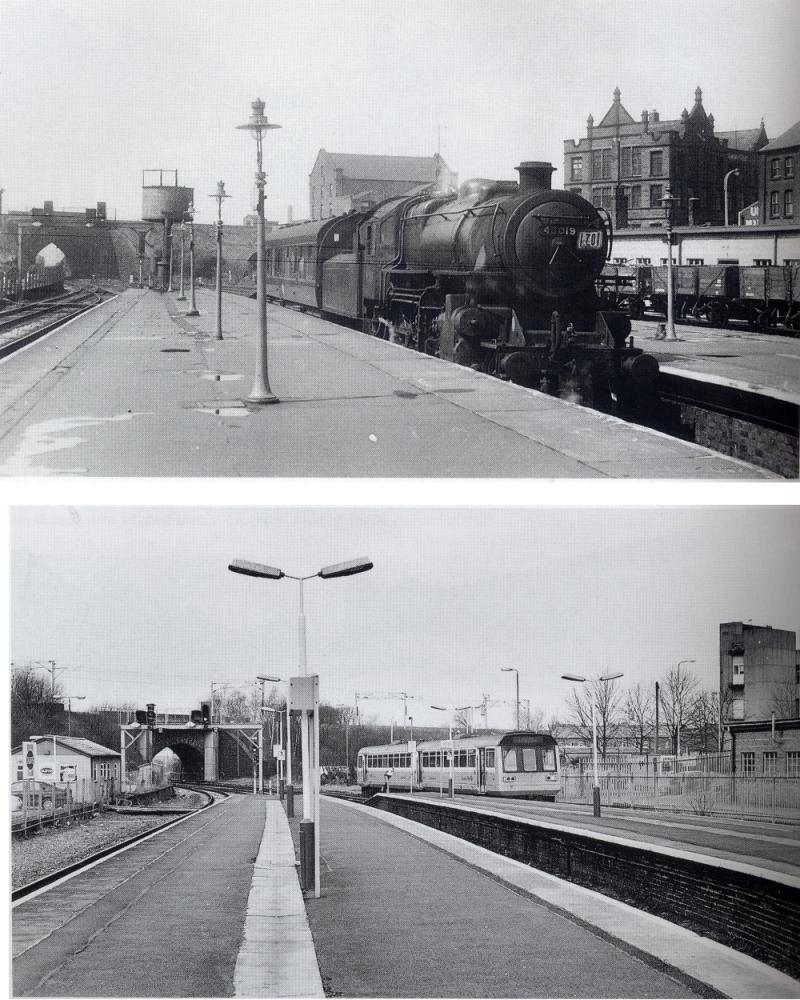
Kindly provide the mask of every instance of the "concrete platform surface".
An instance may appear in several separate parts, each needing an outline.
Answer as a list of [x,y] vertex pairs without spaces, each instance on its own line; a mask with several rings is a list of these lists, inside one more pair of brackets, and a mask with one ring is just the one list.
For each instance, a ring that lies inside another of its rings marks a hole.
[[213,292],[198,291],[199,318],[186,318],[173,295],[131,289],[0,363],[0,476],[276,477],[501,477],[767,480],[779,477],[741,461],[406,349],[292,310],[269,307],[270,382],[281,404],[262,407],[245,404],[253,380],[256,302],[242,297],[224,296],[223,341],[213,339]]
[[800,983],[763,964],[666,921],[425,826],[353,803],[323,798],[321,819],[322,897],[306,902],[321,971],[328,990],[350,996],[464,996],[635,997],[663,996],[799,997]]

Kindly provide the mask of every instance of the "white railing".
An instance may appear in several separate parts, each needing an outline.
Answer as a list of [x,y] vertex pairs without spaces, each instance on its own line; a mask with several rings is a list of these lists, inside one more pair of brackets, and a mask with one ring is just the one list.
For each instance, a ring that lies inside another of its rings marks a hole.
[[[599,780],[602,805],[627,807],[644,806],[651,808],[689,812],[699,815],[734,815],[775,820],[783,818],[800,819],[800,778],[768,777],[683,772],[671,775],[643,775],[601,774]],[[592,803],[592,773],[580,775],[562,775],[561,801]]]
[[170,782],[169,776],[165,769],[158,765],[146,764],[134,769],[129,769],[124,779],[119,782],[119,791],[120,795],[141,794],[158,790],[167,786]]
[[50,783],[27,778],[11,784],[11,819],[12,829],[25,829],[46,823],[81,817],[106,808],[113,801],[115,789],[114,779],[94,780],[81,778],[71,782]]

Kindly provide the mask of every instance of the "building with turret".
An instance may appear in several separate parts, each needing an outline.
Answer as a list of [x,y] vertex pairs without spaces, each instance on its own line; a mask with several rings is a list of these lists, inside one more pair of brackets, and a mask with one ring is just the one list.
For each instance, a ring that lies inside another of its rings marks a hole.
[[590,113],[584,138],[564,141],[564,187],[579,194],[609,213],[616,228],[639,228],[664,225],[663,197],[670,191],[675,198],[672,220],[674,225],[715,225],[725,223],[725,177],[733,170],[728,179],[728,213],[731,224],[737,221],[738,212],[758,199],[759,150],[768,142],[763,120],[758,128],[732,132],[716,132],[714,116],[705,112],[701,88],[697,87],[691,112],[685,108],[678,119],[662,119],[657,110],[643,110],[637,122],[622,104],[619,87],[614,90],[612,105],[597,124]]

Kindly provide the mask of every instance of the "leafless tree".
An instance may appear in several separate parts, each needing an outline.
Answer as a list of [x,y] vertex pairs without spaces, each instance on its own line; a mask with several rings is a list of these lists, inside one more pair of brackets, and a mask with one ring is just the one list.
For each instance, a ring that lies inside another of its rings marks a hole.
[[770,711],[775,713],[776,718],[783,719],[797,718],[799,714],[797,696],[797,686],[792,681],[788,680],[773,686],[773,698],[770,707]]
[[699,750],[704,753],[718,749],[719,697],[717,692],[709,691],[701,691],[694,696],[689,705],[687,716],[687,735]]
[[32,735],[42,735],[46,733],[66,733],[66,719],[61,700],[61,689],[59,684],[52,685],[51,680],[46,678],[31,663],[13,669],[11,673],[11,696],[10,703],[11,725],[11,746],[15,746]]
[[688,719],[690,707],[696,695],[698,683],[694,675],[681,664],[671,668],[667,675],[666,680],[662,682],[660,692],[664,722],[671,735],[673,753],[678,753],[678,746],[679,734],[685,730]]
[[594,680],[572,688],[567,700],[567,708],[571,717],[570,721],[574,727],[579,738],[590,745],[592,741],[592,717],[591,712],[592,698],[595,702],[595,711],[598,752],[605,758],[609,744],[618,733],[622,722],[620,711],[623,695],[616,685],[616,681],[605,682],[600,680]]
[[625,696],[625,712],[638,742],[638,749],[641,754],[645,751],[645,742],[652,733],[654,726],[654,716],[655,694],[651,686],[638,682],[627,689]]

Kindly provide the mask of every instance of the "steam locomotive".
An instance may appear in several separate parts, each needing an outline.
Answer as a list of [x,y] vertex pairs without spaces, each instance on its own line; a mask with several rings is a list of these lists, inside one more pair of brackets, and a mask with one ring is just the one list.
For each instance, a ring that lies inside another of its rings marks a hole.
[[478,179],[465,182],[457,192],[438,193],[424,186],[370,208],[330,219],[279,228],[266,235],[266,281],[268,297],[362,325],[364,331],[484,372],[607,411],[632,412],[655,397],[658,361],[631,344],[629,318],[621,312],[603,310],[594,286],[609,255],[612,238],[610,219],[577,194],[551,189],[551,164],[527,161],[518,166],[519,182]]

